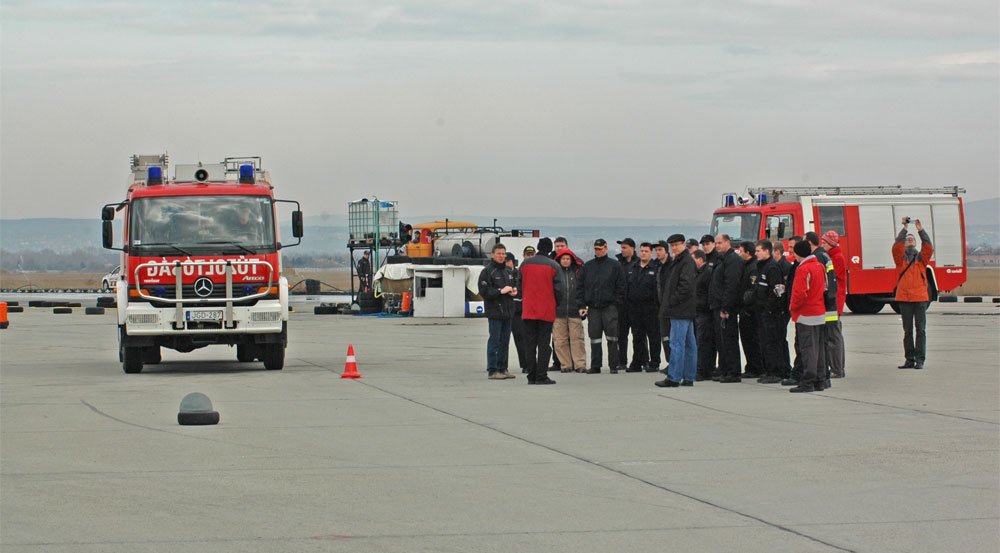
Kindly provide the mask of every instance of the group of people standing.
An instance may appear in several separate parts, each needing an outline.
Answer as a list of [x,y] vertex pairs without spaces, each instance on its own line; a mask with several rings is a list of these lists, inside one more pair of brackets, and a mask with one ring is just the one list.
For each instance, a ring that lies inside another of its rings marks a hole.
[[[785,255],[783,243],[766,240],[733,242],[727,234],[705,235],[700,241],[676,234],[657,242],[636,244],[631,237],[618,241],[622,253],[611,259],[605,239],[595,240],[592,259],[584,263],[569,248],[565,238],[539,240],[538,247],[525,247],[521,267],[501,243],[494,246],[491,263],[480,272],[479,287],[489,324],[487,370],[489,379],[514,379],[507,366],[509,340],[513,333],[520,366],[531,384],[555,384],[546,374],[554,345],[554,368],[563,372],[602,373],[606,344],[608,372],[658,372],[663,351],[666,378],[654,382],[659,387],[693,386],[696,381],[738,382],[751,377],[760,383],[790,386],[793,393],[821,391],[830,387],[832,378],[845,378],[845,347],[840,319],[845,305],[847,267],[836,230],[819,235],[813,231],[790,239],[792,262]],[[899,368],[923,368],[925,304],[907,298],[923,271],[923,266],[907,275],[912,264],[926,264],[933,249],[918,220],[917,227],[924,245],[918,255],[913,237],[903,229],[893,250],[900,279],[897,294],[905,321],[917,322],[917,344],[909,329],[904,334],[905,364]],[[794,358],[787,342],[788,323],[795,323]],[[632,359],[628,360],[628,337],[632,338]],[[588,367],[585,343],[591,344]],[[584,339],[584,319],[588,338]]]

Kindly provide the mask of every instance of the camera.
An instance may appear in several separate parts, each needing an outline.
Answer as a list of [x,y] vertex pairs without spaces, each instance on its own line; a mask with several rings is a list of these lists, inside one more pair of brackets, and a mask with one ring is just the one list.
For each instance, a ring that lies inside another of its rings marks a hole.
[[911,222],[911,217],[907,216],[903,219],[904,224],[910,224]]

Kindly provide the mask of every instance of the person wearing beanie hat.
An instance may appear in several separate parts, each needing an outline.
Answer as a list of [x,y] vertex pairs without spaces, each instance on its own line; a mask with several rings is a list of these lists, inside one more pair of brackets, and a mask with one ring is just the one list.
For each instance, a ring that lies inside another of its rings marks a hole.
[[800,258],[799,261],[801,264],[801,260],[809,257],[811,253],[811,249],[807,241],[803,240],[796,243],[793,249],[795,254]]
[[826,316],[826,307],[824,298],[825,278],[825,269],[812,252],[808,240],[795,244],[794,250],[800,264],[795,273],[795,279],[789,305],[792,320],[796,323],[796,341],[802,362],[802,373],[798,385],[789,390],[793,393],[820,391],[824,390],[825,367],[820,356],[823,346],[822,339]]
[[[908,232],[909,216],[902,219],[903,226],[892,248],[892,253],[898,276],[894,297],[899,307],[904,330],[903,342],[905,361],[899,368],[923,369],[926,357],[926,312],[930,298],[927,276],[927,266],[934,251],[930,238],[919,219],[914,220],[921,242],[919,252],[915,237]],[[914,341],[914,325],[916,332]]]
[[538,254],[551,257],[550,253],[551,254],[553,250],[553,244],[551,239],[547,237],[543,237],[538,240],[537,247]]
[[713,268],[717,266],[721,253],[716,248],[715,238],[709,234],[705,234],[700,241],[701,249],[706,253],[706,263]]

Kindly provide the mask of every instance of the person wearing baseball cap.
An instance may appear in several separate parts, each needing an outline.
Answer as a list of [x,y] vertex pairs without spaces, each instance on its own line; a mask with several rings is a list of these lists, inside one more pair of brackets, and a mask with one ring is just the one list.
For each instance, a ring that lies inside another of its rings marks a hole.
[[716,250],[716,244],[715,239],[711,234],[706,234],[701,237],[700,241],[701,249],[706,253],[706,263],[713,268],[719,263],[720,252]]
[[[618,306],[618,321],[619,325],[618,340],[619,360],[618,367],[613,367],[609,370],[612,374],[617,373],[618,368],[629,368],[628,357],[628,342],[630,329],[635,337],[634,328],[636,324],[631,320],[629,308],[626,304],[629,293],[629,287],[633,277],[634,267],[638,261],[635,250],[636,242],[631,237],[616,241],[621,251],[616,257],[623,268],[625,275],[625,295],[622,302]],[[633,355],[633,369],[636,362]]]
[[602,237],[594,241],[594,258],[586,262],[579,274],[576,292],[580,317],[588,317],[588,333],[591,345],[591,363],[587,374],[596,374],[601,372],[603,355],[602,334],[607,342],[609,368],[616,373],[619,361],[618,340],[618,306],[624,301],[625,289],[625,275],[621,264],[609,257],[607,243]]

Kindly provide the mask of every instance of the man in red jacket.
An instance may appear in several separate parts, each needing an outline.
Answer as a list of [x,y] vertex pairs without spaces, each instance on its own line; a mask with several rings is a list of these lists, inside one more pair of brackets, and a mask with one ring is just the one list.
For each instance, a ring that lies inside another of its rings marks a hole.
[[[925,232],[919,219],[914,222],[922,243],[919,253],[916,247],[916,238],[908,232],[909,216],[902,219],[903,226],[892,248],[892,252],[898,276],[895,298],[900,308],[904,330],[904,345],[905,363],[897,368],[904,369],[908,368],[923,369],[926,355],[926,311],[930,300],[926,273],[927,266],[934,251],[929,235]],[[913,328],[915,322],[916,329],[916,343],[914,343]]]
[[523,330],[526,350],[525,355],[528,368],[528,384],[556,384],[547,375],[547,367],[551,354],[551,343],[553,324],[556,317],[556,299],[562,295],[562,281],[558,278],[561,269],[558,264],[546,255],[536,255],[523,261],[521,265],[521,286]]
[[796,341],[802,361],[802,375],[798,385],[789,391],[793,393],[823,391],[826,377],[826,368],[821,366],[820,350],[824,347],[822,341],[826,319],[826,310],[824,296],[826,281],[825,268],[811,252],[809,242],[803,241],[795,244],[794,252],[800,263],[796,270],[789,307],[792,319],[796,326]]
[[826,364],[832,378],[842,378],[846,376],[845,367],[845,348],[840,317],[843,315],[847,292],[847,270],[845,258],[839,243],[840,239],[838,233],[833,230],[828,230],[821,239],[832,262],[837,283],[837,292],[836,299],[838,318],[834,321],[826,321]]

